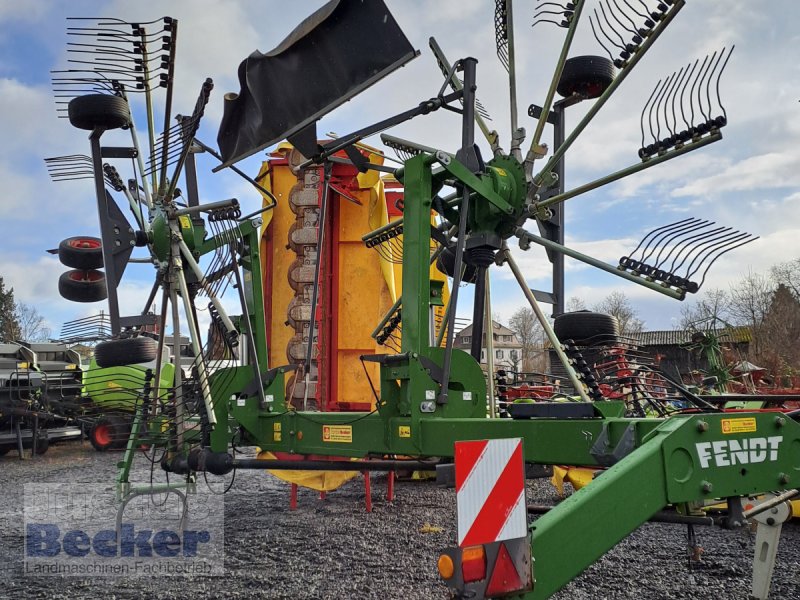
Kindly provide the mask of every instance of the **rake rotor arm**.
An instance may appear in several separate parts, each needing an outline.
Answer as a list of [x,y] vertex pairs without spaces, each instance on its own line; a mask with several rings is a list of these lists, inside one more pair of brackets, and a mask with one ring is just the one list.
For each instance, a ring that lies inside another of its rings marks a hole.
[[[685,0],[676,0],[670,9],[637,51],[604,92],[591,106],[584,117],[576,126],[559,148],[555,149],[553,155],[539,173],[533,179],[529,191],[529,198],[533,198],[541,187],[548,187],[553,183],[551,173],[563,156],[611,96],[622,83],[628,75],[652,46],[661,34],[685,5]],[[548,114],[549,110],[543,111],[544,115]]]
[[[526,176],[531,177],[534,160],[541,155],[540,141],[553,101],[573,39],[575,34],[582,10],[586,0],[580,0],[575,3],[575,9],[571,18],[570,23],[553,75],[534,134],[531,140],[531,144],[525,159]],[[551,160],[553,165],[557,164]]]
[[567,200],[644,170],[715,142],[722,139],[722,134],[718,131],[695,142],[667,152],[661,155],[623,169],[575,188],[564,193],[553,196],[545,200],[534,203],[532,212],[536,213],[550,206],[561,203]]
[[533,242],[552,250],[560,253],[627,280],[638,284],[678,300],[684,300],[686,291],[673,289],[621,270],[616,267],[552,241],[533,234],[522,228],[518,228],[515,234],[520,240],[520,245],[524,250],[528,242]]

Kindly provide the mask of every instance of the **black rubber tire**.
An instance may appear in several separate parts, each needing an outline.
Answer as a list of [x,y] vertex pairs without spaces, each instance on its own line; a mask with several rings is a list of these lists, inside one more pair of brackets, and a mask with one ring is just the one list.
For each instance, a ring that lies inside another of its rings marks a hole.
[[107,341],[97,344],[94,354],[97,365],[102,368],[120,366],[150,362],[157,357],[157,343],[150,337],[134,337]]
[[86,270],[98,269],[103,267],[103,258],[101,242],[100,238],[85,236],[74,236],[61,241],[59,245],[58,252],[59,259],[62,264],[73,269]]
[[[450,248],[445,248],[441,254],[437,257],[436,264],[439,271],[452,278],[454,276],[455,266],[455,252]],[[461,282],[468,283],[475,283],[477,276],[477,268],[473,265],[465,263],[464,275]]]
[[58,288],[60,295],[64,298],[71,301],[85,303],[101,301],[107,298],[107,293],[105,276],[103,272],[96,270],[87,270],[73,269],[62,274],[59,279]]
[[572,340],[577,345],[588,345],[596,343],[606,343],[617,341],[619,336],[619,327],[618,320],[612,315],[587,311],[578,311],[559,315],[554,320],[553,329],[560,341]]
[[575,94],[591,99],[599,97],[610,85],[613,81],[615,76],[615,68],[610,59],[600,56],[578,56],[566,60],[558,86],[556,91],[563,97],[569,97]]
[[73,98],[68,105],[68,115],[70,122],[74,127],[90,131],[99,128],[110,130],[125,127],[130,124],[130,111],[127,101],[121,97],[105,94],[91,94]]
[[131,419],[116,415],[102,417],[96,420],[89,433],[89,438],[90,442],[95,449],[100,452],[115,449],[121,449],[126,447],[131,428]]
[[73,269],[62,274],[59,279],[58,286],[59,292],[62,297],[71,301],[85,303],[101,301],[107,299],[107,292],[105,275],[102,271],[94,270],[89,270]]

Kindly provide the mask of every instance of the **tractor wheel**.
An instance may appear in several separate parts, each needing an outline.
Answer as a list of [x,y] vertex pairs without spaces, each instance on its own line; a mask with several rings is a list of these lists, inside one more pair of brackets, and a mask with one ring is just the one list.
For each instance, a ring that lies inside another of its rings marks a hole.
[[120,366],[150,362],[157,357],[157,343],[150,337],[140,337],[112,340],[99,343],[95,348],[95,359],[98,366],[102,368]]
[[62,264],[73,269],[87,270],[103,268],[103,257],[101,243],[101,239],[94,237],[78,236],[65,239],[59,244],[58,253],[59,258]]
[[[445,248],[436,260],[436,265],[440,272],[452,278],[454,276],[455,266],[455,252],[450,248]],[[473,265],[465,263],[464,275],[461,282],[468,283],[475,283],[477,276],[477,268]]]
[[71,124],[78,129],[91,130],[98,128],[107,130],[116,129],[128,126],[130,122],[130,111],[127,101],[121,97],[105,94],[91,94],[73,98],[68,105],[68,116]]
[[130,425],[129,420],[119,416],[105,416],[97,420],[92,427],[89,434],[89,438],[92,445],[97,451],[106,451],[112,449],[120,449],[125,447],[130,433]]
[[619,326],[616,317],[602,313],[583,311],[560,314],[555,318],[553,327],[556,335],[561,341],[571,340],[577,345],[589,345],[595,343],[616,341],[619,335]]
[[577,94],[589,99],[597,98],[608,88],[613,81],[615,76],[614,64],[608,59],[600,56],[578,56],[566,60],[557,89],[558,93],[565,98]]
[[101,301],[107,298],[107,293],[105,276],[103,272],[96,270],[89,270],[73,269],[62,274],[59,279],[58,286],[59,292],[62,297],[71,301],[84,303]]

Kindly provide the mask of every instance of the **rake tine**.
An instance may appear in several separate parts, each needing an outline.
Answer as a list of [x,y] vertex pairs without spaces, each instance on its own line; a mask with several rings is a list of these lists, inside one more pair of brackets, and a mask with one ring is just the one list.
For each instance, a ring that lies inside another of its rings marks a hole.
[[[641,141],[641,145],[642,151],[645,147],[644,115],[650,103],[654,98],[658,89],[662,82],[662,80],[659,80],[648,98],[642,110],[640,117]],[[644,157],[640,155],[642,158]]]
[[726,247],[732,243],[737,243],[751,235],[748,233],[735,230],[722,236],[718,236],[717,239],[707,241],[697,247],[697,254],[687,267],[686,274],[686,279],[691,278],[694,274],[698,272],[706,258],[718,250]]
[[734,245],[727,248],[723,251],[717,254],[709,263],[706,267],[704,271],[700,282],[698,285],[698,290],[704,284],[707,274],[712,265],[722,256],[727,253],[735,249],[750,243],[759,239],[759,236],[753,236],[748,234],[749,238],[744,239],[743,241],[739,242]]
[[[661,244],[664,239],[674,234],[676,230],[680,232],[683,228],[679,226],[678,227],[662,228],[658,235],[651,239],[647,247],[643,250],[641,262],[645,263]],[[690,224],[690,228],[694,228],[706,225],[709,222],[696,219],[692,219],[694,222]]]
[[[589,15],[589,21],[592,32],[595,39],[598,43],[609,56],[609,57],[613,62],[614,58],[613,53],[605,46],[598,36],[594,26],[594,23],[592,19],[592,15]],[[599,28],[599,21],[598,26]]]
[[649,17],[647,13],[643,14],[638,11],[635,7],[628,2],[628,0],[622,0],[623,2],[629,9],[640,17],[644,19],[649,19]]
[[721,62],[726,49],[724,46],[713,66],[709,71],[709,75],[706,84],[706,98],[708,102],[708,107],[709,113],[708,120],[711,121],[713,114],[713,107],[711,97],[711,87],[715,77],[715,73]]
[[[728,55],[723,63],[719,73],[717,77],[716,84],[716,90],[717,100],[721,110],[722,110],[722,115],[725,120],[725,123],[727,123],[727,114],[726,110],[722,104],[721,99],[719,88],[721,77],[727,65],[735,46],[734,44],[728,53]],[[723,51],[724,54],[724,48]]]
[[[617,30],[606,14],[606,13],[602,0],[599,5],[601,12],[606,23],[613,32],[619,39],[622,45],[620,46],[623,51],[626,51],[625,40],[621,34]],[[609,7],[609,13],[610,11],[610,5]]]
[[[632,26],[634,30],[629,30],[636,36],[633,38],[635,43],[640,44],[648,32],[643,28],[638,27],[636,23],[615,0],[613,0],[615,5],[619,11]],[[625,0],[621,0],[625,5],[637,15],[642,16]]]
[[660,256],[664,249],[675,240],[691,233],[705,228],[714,224],[713,222],[703,221],[699,221],[692,224],[688,227],[669,232],[668,236],[666,233],[659,241],[657,245],[652,248],[651,252],[647,255],[646,259],[649,259],[658,247],[659,251],[656,257],[656,263],[660,263]]
[[[669,228],[678,227],[682,225],[696,220],[697,219],[693,217],[692,217],[673,223],[662,226],[654,229],[646,234],[642,239],[637,246],[629,255],[630,257],[634,257],[636,253],[648,239],[662,231]],[[645,251],[647,247],[646,245]]]
[[664,109],[663,114],[665,126],[671,136],[667,139],[666,137],[663,145],[668,147],[672,144],[670,142],[675,133],[670,124],[668,109],[671,104],[670,99],[673,98],[677,91],[681,80],[684,74],[684,68],[681,68],[677,73],[672,85],[669,90],[664,99],[665,100],[663,106]]
[[[693,124],[687,121],[684,109],[684,93],[688,87],[693,75],[696,68],[699,63],[699,59],[696,59],[692,66],[691,70],[689,71],[687,79],[684,85],[681,90],[680,99],[681,116],[686,126],[686,131],[688,132],[692,129]],[[690,95],[690,107],[691,105],[691,93]]]
[[[668,91],[671,88],[677,72],[673,72],[673,74],[667,78],[666,82],[660,93],[655,106],[655,114],[656,132],[654,135],[654,143],[657,152],[660,148],[661,132],[661,123],[659,117],[662,102],[667,95]],[[652,133],[652,126],[651,131]]]
[[606,32],[604,27],[603,27],[596,9],[593,9],[593,13],[597,22],[598,29],[602,34],[605,39],[614,47],[618,49],[624,49],[619,46]]
[[[716,50],[712,55],[699,86],[698,87],[698,92],[697,99],[701,113],[706,122],[710,119],[710,114],[706,116],[706,114],[702,100],[702,89],[704,84],[703,82],[708,75],[709,81],[705,84],[707,88],[710,84],[712,69],[717,54]],[[709,113],[711,108],[709,105]]]
[[617,12],[611,7],[613,6],[625,16],[628,18],[616,2],[616,0],[606,0],[606,3],[609,9],[609,13],[622,29],[632,34],[632,44],[626,45],[626,49],[631,52],[633,52],[643,40],[635,29],[631,29],[623,23],[617,15]]
[[687,65],[679,70],[679,79],[672,93],[671,108],[674,129],[669,127],[669,122],[667,123],[670,130],[672,139],[670,145],[674,145],[681,140],[678,139],[678,120],[675,107],[676,101],[678,98],[678,90],[680,89],[682,93],[688,80],[687,76],[689,72],[689,66]]
[[[719,228],[699,232],[693,236],[689,236],[674,245],[670,252],[664,259],[665,264],[674,250],[680,248],[680,249],[673,259],[668,272],[675,273],[692,254],[696,246],[692,245],[698,240],[702,240],[701,244],[718,234],[730,231],[732,227],[717,227]],[[708,226],[715,225],[712,221]],[[676,262],[680,259],[680,262]]]
[[505,0],[495,0],[495,14],[494,12],[495,28],[496,55],[508,73],[509,70],[508,39],[508,34],[506,18],[506,7]]
[[691,118],[692,128],[696,127],[695,123],[694,104],[694,98],[695,88],[704,75],[705,68],[709,58],[707,54],[704,58],[699,70],[698,71],[694,81],[693,81],[690,93],[690,104]]

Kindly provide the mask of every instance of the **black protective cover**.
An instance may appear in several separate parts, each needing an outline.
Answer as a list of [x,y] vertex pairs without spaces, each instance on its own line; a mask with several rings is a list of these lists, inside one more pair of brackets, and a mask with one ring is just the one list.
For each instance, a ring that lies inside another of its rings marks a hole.
[[382,0],[332,0],[303,21],[278,47],[266,54],[256,51],[240,64],[238,72],[241,92],[225,94],[224,112],[217,140],[224,163],[223,168],[297,133],[346,101],[418,55],[401,30]]

